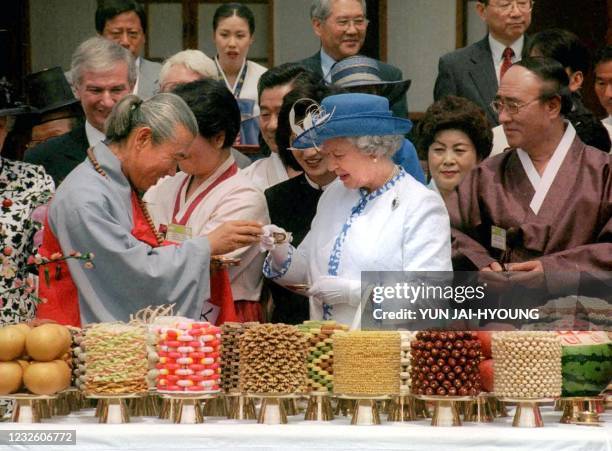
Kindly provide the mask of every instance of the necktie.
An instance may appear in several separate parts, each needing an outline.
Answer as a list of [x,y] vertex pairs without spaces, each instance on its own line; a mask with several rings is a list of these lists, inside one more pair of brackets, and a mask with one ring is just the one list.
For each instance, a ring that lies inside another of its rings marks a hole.
[[512,64],[512,57],[514,56],[514,52],[512,48],[508,47],[504,49],[502,56],[502,63],[500,71],[500,82],[504,75],[507,70],[509,69]]

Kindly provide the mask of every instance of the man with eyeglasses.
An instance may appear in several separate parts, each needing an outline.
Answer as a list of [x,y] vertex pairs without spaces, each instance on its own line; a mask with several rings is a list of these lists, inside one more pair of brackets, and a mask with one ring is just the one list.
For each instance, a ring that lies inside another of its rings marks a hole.
[[612,270],[612,156],[582,142],[565,116],[572,108],[568,76],[561,64],[550,58],[526,58],[512,66],[505,75],[492,105],[498,114],[511,149],[484,161],[467,175],[447,202],[453,228],[453,261],[455,270],[507,271],[526,271],[536,275],[543,272],[548,282],[561,272],[584,272],[599,273]]
[[161,64],[144,59],[141,55],[146,40],[147,18],[143,6],[138,2],[131,0],[99,0],[95,16],[96,31],[103,37],[118,43],[133,54],[138,72],[134,93],[145,100],[156,93]]
[[[313,30],[321,42],[321,49],[313,55],[297,63],[316,73],[330,84],[331,80],[330,72],[333,64],[347,57],[357,55],[360,51],[364,43],[368,24],[365,0],[313,0],[311,6],[310,13]],[[378,61],[380,76],[383,81],[399,81],[404,79],[401,70],[394,66]],[[406,96],[402,95],[391,106],[394,116],[406,118],[408,114]]]
[[531,22],[531,15],[534,4],[533,0],[477,0],[476,11],[488,28],[488,35],[483,39],[467,47],[453,51],[441,57],[439,61],[438,75],[434,89],[434,99],[438,100],[449,95],[465,97],[482,107],[492,125],[498,125],[499,121],[496,113],[491,109],[490,104],[497,90],[501,78],[511,65],[525,56],[526,42],[525,33]]
[[[555,28],[551,28],[539,32],[531,37],[527,52],[529,56],[535,57],[542,56],[553,58],[563,65],[570,80],[569,87],[573,104],[572,111],[565,116],[575,128],[578,135],[585,144],[599,149],[607,153],[611,147],[610,138],[606,129],[600,121],[583,103],[581,89],[585,79],[588,75],[591,64],[589,52],[587,48],[575,34],[567,30]],[[490,155],[495,155],[504,151],[508,146],[502,125],[500,125],[493,128],[493,149]]]

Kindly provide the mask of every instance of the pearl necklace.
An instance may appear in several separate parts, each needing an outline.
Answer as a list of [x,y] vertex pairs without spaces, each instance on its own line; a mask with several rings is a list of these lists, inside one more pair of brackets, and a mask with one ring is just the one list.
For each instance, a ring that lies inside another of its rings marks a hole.
[[[148,224],[155,237],[158,244],[160,247],[164,241],[164,237],[156,229],[153,221],[149,213],[145,203],[138,195],[136,195],[139,205]],[[104,170],[102,169],[93,152],[93,148],[90,147],[87,151],[87,155],[94,168],[97,173],[106,178],[108,178]]]
[[389,176],[382,185],[383,186],[390,182],[398,173],[399,175],[399,167],[396,165],[394,165],[390,175]]
[[399,166],[395,165],[394,164],[393,169],[388,177],[381,185],[374,189],[364,188],[362,189],[364,189],[369,193],[373,192],[381,188],[391,181],[394,177],[398,175],[400,171]]

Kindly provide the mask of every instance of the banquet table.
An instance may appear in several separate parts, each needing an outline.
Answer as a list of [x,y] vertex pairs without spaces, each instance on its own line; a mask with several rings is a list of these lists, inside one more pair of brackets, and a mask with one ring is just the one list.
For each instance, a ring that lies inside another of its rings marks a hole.
[[230,420],[219,417],[207,417],[203,424],[174,424],[169,421],[150,417],[132,417],[129,424],[99,424],[92,408],[82,410],[63,417],[54,417],[37,424],[0,423],[0,435],[9,431],[48,430],[71,430],[76,432],[76,445],[0,445],[0,449],[59,451],[86,450],[90,451],[123,450],[163,451],[174,450],[240,450],[244,449],[269,450],[428,450],[534,450],[541,451],[552,450],[612,451],[612,412],[608,411],[599,417],[604,421],[603,426],[579,426],[558,423],[562,412],[553,411],[551,406],[544,406],[541,413],[545,424],[542,428],[512,428],[512,417],[498,418],[491,424],[464,423],[462,427],[431,427],[429,419],[400,423],[385,422],[384,416],[382,424],[371,426],[354,426],[347,417],[339,417],[330,422],[303,421],[303,415],[289,417],[289,424],[277,425],[258,424],[255,420]]

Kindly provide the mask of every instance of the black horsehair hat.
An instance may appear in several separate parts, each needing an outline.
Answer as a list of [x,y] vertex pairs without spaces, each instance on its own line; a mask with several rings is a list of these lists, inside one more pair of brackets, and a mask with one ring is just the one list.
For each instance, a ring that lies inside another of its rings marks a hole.
[[27,102],[35,112],[41,115],[69,106],[79,103],[78,99],[76,99],[61,68],[58,66],[30,74],[25,79],[25,86]]

